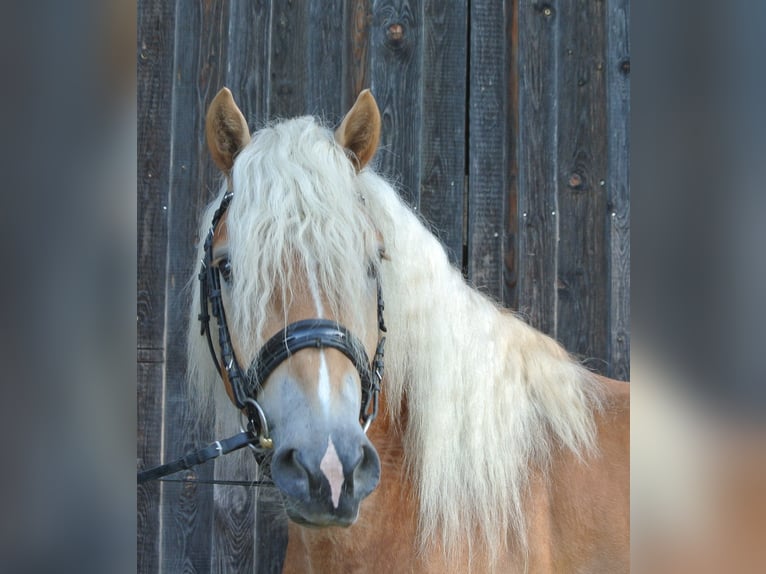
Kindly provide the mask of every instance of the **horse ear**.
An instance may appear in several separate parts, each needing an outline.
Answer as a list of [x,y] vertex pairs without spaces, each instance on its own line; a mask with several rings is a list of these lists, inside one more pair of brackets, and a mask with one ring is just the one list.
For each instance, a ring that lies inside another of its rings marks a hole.
[[372,158],[377,148],[380,136],[381,124],[380,113],[376,102],[369,89],[365,89],[359,95],[351,110],[347,113],[342,122],[335,132],[335,139],[343,147],[349,151],[358,171],[362,169]]
[[206,137],[208,148],[215,163],[222,171],[228,174],[233,166],[235,156],[250,140],[250,136],[245,118],[237,106],[229,89],[224,87],[220,90],[211,103],[206,116]]

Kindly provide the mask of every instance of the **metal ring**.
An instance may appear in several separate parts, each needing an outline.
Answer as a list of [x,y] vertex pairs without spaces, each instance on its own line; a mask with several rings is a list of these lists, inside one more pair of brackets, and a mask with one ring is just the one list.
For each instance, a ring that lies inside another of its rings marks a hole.
[[273,448],[273,440],[269,435],[269,430],[265,415],[259,404],[252,397],[247,397],[244,401],[245,404],[249,404],[253,406],[257,412],[260,424],[260,431],[258,436],[259,442],[262,448],[267,449]]
[[377,416],[378,412],[378,403],[379,395],[378,391],[373,391],[372,395],[370,398],[370,402],[372,405],[372,412],[365,412],[364,415],[362,427],[363,429],[363,433],[366,434],[371,424]]

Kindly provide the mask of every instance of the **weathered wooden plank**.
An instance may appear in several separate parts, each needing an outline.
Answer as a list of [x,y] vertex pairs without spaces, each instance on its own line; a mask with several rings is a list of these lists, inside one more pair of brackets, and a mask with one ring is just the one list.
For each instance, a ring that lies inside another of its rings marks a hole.
[[258,507],[258,521],[256,525],[255,541],[257,562],[256,569],[256,574],[280,574],[283,567],[287,543],[287,519],[281,497],[275,487],[262,487],[257,489]]
[[518,209],[519,219],[518,246],[518,311],[535,327],[548,334],[555,335],[557,303],[555,285],[557,250],[556,199],[557,168],[556,117],[557,78],[555,72],[556,18],[550,5],[539,2],[529,3],[518,3],[518,131],[516,140],[518,168]]
[[[258,558],[255,554],[254,528],[255,512],[255,493],[253,489],[242,486],[216,485],[209,489],[214,491],[215,505],[213,527],[214,549],[212,559],[212,571],[221,573],[256,572],[255,565]],[[232,479],[231,473],[220,476],[216,472],[216,479]]]
[[305,114],[308,95],[308,45],[306,41],[308,33],[308,6],[306,2],[272,2],[273,12],[271,34],[270,86],[269,107],[271,119],[289,118]]
[[371,88],[380,108],[382,120],[382,134],[377,158],[379,170],[392,181],[398,182],[401,195],[415,209],[419,208],[421,127],[422,123],[422,2],[418,0],[382,0],[373,4],[371,39]]
[[341,103],[344,114],[350,108],[359,93],[364,89],[370,87],[370,28],[372,20],[372,3],[368,0],[347,0],[345,11],[345,26],[344,41],[346,45],[346,54],[343,61],[343,78],[341,88],[345,94]]
[[507,122],[508,138],[506,142],[507,204],[506,237],[504,244],[504,281],[503,304],[512,309],[517,309],[519,301],[518,294],[518,268],[519,214],[518,147],[520,143],[518,136],[519,128],[519,97],[518,42],[519,38],[518,19],[518,0],[506,4],[506,32],[508,51],[505,56],[508,73],[507,82]]
[[312,0],[309,4],[308,37],[308,75],[307,108],[302,112],[317,116],[330,125],[340,121],[344,112],[342,106],[345,89],[342,85],[343,73],[344,42],[342,37],[344,28],[344,0]]
[[608,376],[627,381],[630,377],[630,199],[629,176],[630,106],[630,50],[629,27],[630,0],[610,0],[606,6],[606,68],[608,159],[606,186],[607,197],[608,271],[609,331],[607,355],[609,362],[606,372]]
[[[160,449],[161,445],[161,387],[163,363],[139,363],[137,367],[138,387],[137,422],[137,461],[139,470],[146,469],[161,463]],[[160,484],[156,482],[138,486],[136,499],[137,521],[137,572],[142,573],[158,572],[159,566],[160,517]]]
[[[224,81],[228,24],[228,4],[204,2],[182,2],[176,15],[176,28],[172,128],[174,136],[169,214],[167,295],[168,301],[166,335],[167,347],[164,444],[166,459],[173,459],[213,439],[213,413],[190,412],[185,375],[187,318],[190,310],[184,286],[196,269],[195,252],[198,216],[202,206],[212,198],[218,187],[216,171],[208,159],[204,138],[204,117],[207,106]],[[165,483],[163,487],[163,568],[167,571],[209,571],[214,548],[212,535],[213,501],[211,489],[198,485]],[[184,474],[207,479],[212,478],[213,465],[204,465]]]
[[[167,197],[169,186],[170,140],[170,112],[168,95],[172,84],[172,61],[174,34],[174,12],[166,3],[154,0],[140,0],[138,7],[137,101],[138,105],[137,194],[138,215],[137,230],[138,245],[137,302],[137,335],[139,346],[152,351],[139,352],[137,379],[137,462],[139,470],[161,463],[162,377],[164,354],[165,263],[167,234]],[[137,571],[143,573],[157,572],[159,568],[160,516],[160,487],[156,483],[137,487]],[[153,362],[141,363],[150,357]]]
[[467,50],[467,9],[464,3],[443,2],[436,0],[425,0],[424,13],[422,128],[420,207],[422,213],[446,248],[451,262],[459,267],[463,265],[463,211],[465,179],[467,91],[466,80]]
[[591,368],[603,373],[607,353],[608,311],[606,292],[606,195],[604,183],[606,176],[607,138],[604,58],[605,52],[605,28],[604,3],[567,0],[558,3],[555,17],[559,28],[557,79],[558,138],[556,152],[558,156],[557,183],[558,256],[556,281],[557,295],[557,338],[570,351],[588,360]]
[[252,132],[267,121],[269,112],[268,106],[270,86],[269,71],[270,46],[269,42],[271,23],[271,2],[264,0],[231,0],[229,6],[228,40],[226,69],[226,85],[231,91]]
[[506,57],[507,53],[504,2],[497,0],[479,0],[471,3],[469,111],[468,230],[467,242],[468,252],[467,278],[478,288],[498,301],[502,301],[504,278],[504,251],[506,216],[506,153],[507,139],[506,124],[507,84]]

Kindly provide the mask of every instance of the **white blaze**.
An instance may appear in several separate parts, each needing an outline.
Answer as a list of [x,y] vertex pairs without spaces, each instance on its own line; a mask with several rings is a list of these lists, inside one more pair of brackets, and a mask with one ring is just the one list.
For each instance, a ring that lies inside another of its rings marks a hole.
[[317,277],[315,273],[310,273],[308,278],[309,286],[313,298],[315,303],[318,318],[323,318],[324,312],[318,284]]
[[331,393],[330,388],[330,379],[324,351],[320,351],[320,363],[318,375],[318,387],[317,392],[320,403],[322,405],[325,416],[327,416],[329,412],[330,400]]
[[[325,416],[329,413],[331,394],[329,373],[325,357],[324,351],[320,350],[320,363],[318,375],[318,387],[317,391],[319,401],[323,408]],[[324,311],[318,285],[317,278],[315,273],[310,273],[308,278],[309,286],[316,308],[317,318],[324,318]]]
[[[343,467],[331,438],[328,436],[328,445],[320,464],[320,469],[327,479],[331,489],[331,497],[334,509],[338,508],[342,487],[344,483],[344,476]],[[331,397],[330,378],[324,351],[320,351],[320,362],[318,376],[318,398],[327,416],[329,410]],[[311,292],[315,305],[318,318],[323,318],[324,311],[316,275],[311,272],[308,279]]]
[[344,481],[343,467],[333,443],[331,437],[328,437],[328,447],[320,463],[320,469],[328,480],[331,490],[331,496],[334,509],[338,508],[341,491]]

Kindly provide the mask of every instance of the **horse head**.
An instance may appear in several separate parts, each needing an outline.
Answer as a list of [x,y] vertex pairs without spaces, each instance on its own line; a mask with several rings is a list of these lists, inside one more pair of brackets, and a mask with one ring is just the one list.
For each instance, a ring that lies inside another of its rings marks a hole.
[[[215,295],[200,294],[204,316],[209,306],[226,336],[210,344],[230,400],[253,420],[256,412],[267,431],[272,479],[283,495],[289,517],[297,523],[316,526],[351,525],[358,516],[360,502],[376,488],[380,475],[380,460],[365,431],[375,414],[380,381],[374,363],[382,357],[382,306],[377,272],[384,249],[354,181],[375,153],[380,133],[380,114],[370,91],[364,91],[334,133],[305,118],[279,123],[250,135],[245,119],[225,87],[211,103],[206,120],[206,137],[213,160],[225,175],[227,192],[214,217],[201,278],[215,285],[202,287]],[[219,301],[222,311],[214,310]]]

